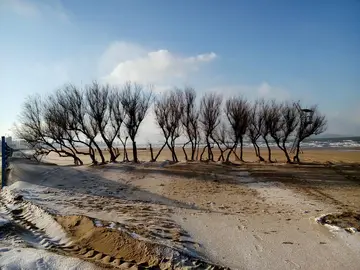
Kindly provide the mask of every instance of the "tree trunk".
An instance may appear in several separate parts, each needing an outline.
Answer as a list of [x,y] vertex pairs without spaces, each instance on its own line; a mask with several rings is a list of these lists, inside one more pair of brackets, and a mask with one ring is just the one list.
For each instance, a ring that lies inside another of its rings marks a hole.
[[265,135],[263,138],[264,138],[268,151],[268,161],[271,162],[272,162],[271,155],[271,148],[270,147],[267,139]]
[[200,161],[204,160],[203,159],[203,153],[204,155],[206,148],[209,146],[206,145],[203,149],[202,153],[200,155]]
[[195,145],[193,141],[191,141],[191,161],[194,161],[196,150],[196,142],[195,140]]
[[240,161],[244,162],[243,157],[243,138],[241,135],[240,140]]
[[90,146],[89,147],[89,154],[92,161],[93,166],[94,165],[98,165],[96,164],[98,163],[95,157],[94,149]]
[[230,156],[233,151],[236,147],[236,142],[231,149],[230,148],[228,155],[227,153],[226,162],[228,162],[230,161]]
[[252,142],[254,149],[256,157],[259,157],[258,150],[256,146],[256,144],[253,140]]
[[162,147],[161,147],[153,161],[155,162],[164,148],[166,145],[166,143],[164,143]]
[[177,162],[178,162],[178,160],[176,152],[175,139],[173,139],[171,143],[174,157],[174,161]]
[[137,148],[135,138],[130,138],[132,139],[133,149],[133,160],[136,164],[138,162],[137,153]]
[[77,165],[83,165],[83,161],[78,157],[75,155],[73,156],[74,162],[74,164]]
[[259,161],[265,161],[263,157],[261,155],[260,148],[257,144],[256,142],[255,145],[255,146],[257,149]]
[[95,146],[100,156],[101,160],[101,164],[105,164],[105,159],[103,154],[102,151],[98,145],[95,141],[96,140],[92,140],[91,143],[93,143]]
[[150,151],[151,157],[151,162],[155,161],[154,160],[153,149],[151,144],[149,144]]
[[196,160],[200,159],[199,158],[200,143],[200,140],[199,140],[196,147],[197,147]]
[[116,154],[115,156],[112,146],[110,145],[111,144],[107,145],[109,150],[110,156],[110,162],[115,162],[116,158]]
[[302,142],[298,141],[296,147],[296,153],[293,159],[294,162],[300,163],[299,155],[300,149],[300,143]]
[[208,160],[214,161],[213,159],[213,155],[209,139],[208,138],[206,139],[208,150]]
[[[189,143],[191,142],[189,141],[187,142],[185,144],[184,143],[182,148],[185,156],[185,160],[188,161],[188,157],[185,149],[185,146]],[[193,155],[193,145],[192,147],[192,157]]]
[[281,149],[283,151],[287,160],[287,163],[292,163],[286,148],[285,143],[286,142],[282,142],[282,146],[280,145],[280,141],[278,140],[276,140],[276,143],[280,150]]
[[170,144],[167,139],[166,142],[166,143],[172,155],[172,159],[175,163],[176,161],[176,154],[174,152],[173,146],[172,144],[174,143],[170,142]]
[[172,157],[174,162],[178,162],[177,156],[175,150],[175,144],[172,140],[171,143],[171,147]]
[[283,150],[285,154],[287,161],[287,163],[292,163],[291,159],[289,155],[286,147],[285,142],[281,143],[283,144],[282,147],[283,145]]
[[217,140],[215,140],[212,138],[215,142],[220,151],[220,155],[217,160],[218,161],[223,160],[221,161],[225,161],[224,156],[223,157],[224,149],[223,151],[220,145]]
[[126,148],[128,137],[125,138],[125,141],[122,140],[120,136],[118,136],[118,137],[121,142],[123,146],[123,150],[124,154],[123,158],[123,162],[128,162],[129,160],[127,150]]

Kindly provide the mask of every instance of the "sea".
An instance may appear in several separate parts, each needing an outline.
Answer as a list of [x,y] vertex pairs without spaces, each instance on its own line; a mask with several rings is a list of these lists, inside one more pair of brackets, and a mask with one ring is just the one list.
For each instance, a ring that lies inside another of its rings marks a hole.
[[[327,149],[331,148],[332,149],[336,148],[337,149],[360,150],[360,137],[347,137],[325,138],[318,138],[314,137],[316,138],[310,138],[306,139],[301,143],[301,147],[304,149],[309,149],[313,148],[322,149]],[[266,144],[264,142],[260,142],[259,145],[261,147],[266,147]],[[248,141],[246,144],[247,147],[252,147],[252,144]],[[270,142],[270,146],[272,146],[276,147],[276,146],[275,142]],[[293,143],[291,140],[287,145],[291,147]]]
[[[315,149],[313,148],[320,149],[339,149],[349,150],[360,151],[360,136],[356,137],[350,137],[316,138],[316,137],[305,139],[301,144],[301,148],[304,149]],[[253,147],[252,143],[248,139],[244,139],[244,147]],[[259,139],[258,143],[259,147],[267,147],[264,141]],[[138,148],[148,148],[149,144],[138,143]],[[162,146],[161,141],[156,143],[152,143],[152,147],[157,148]],[[273,140],[269,140],[269,145],[273,148],[277,148],[276,144]],[[182,147],[184,140],[179,139],[175,146]],[[293,140],[289,140],[286,147],[291,148],[293,144]],[[204,146],[202,143],[200,146]],[[190,145],[186,146],[190,148]],[[131,145],[128,146],[131,148]]]
[[[314,148],[319,150],[324,149],[333,149],[349,151],[360,151],[360,136],[355,137],[350,137],[316,138],[317,137],[305,139],[301,144],[301,149],[314,149]],[[137,144],[138,150],[144,149],[149,147],[149,143],[143,143],[139,141]],[[158,148],[162,146],[164,142],[159,141],[155,142],[151,142],[153,148]],[[179,137],[176,144],[177,147],[182,147],[185,140]],[[244,147],[253,147],[249,139],[244,139]],[[258,143],[259,147],[267,147],[264,141],[259,139]],[[273,148],[277,148],[276,142],[269,140],[269,145]],[[114,147],[122,148],[120,142],[115,141]],[[289,140],[289,144],[288,142],[286,147],[291,148],[293,144],[293,141]],[[106,145],[104,143],[98,142],[101,148],[106,148]],[[132,148],[131,142],[128,142],[127,146],[128,150]],[[186,147],[190,147],[189,143]],[[204,144],[200,144],[200,146],[204,146]]]

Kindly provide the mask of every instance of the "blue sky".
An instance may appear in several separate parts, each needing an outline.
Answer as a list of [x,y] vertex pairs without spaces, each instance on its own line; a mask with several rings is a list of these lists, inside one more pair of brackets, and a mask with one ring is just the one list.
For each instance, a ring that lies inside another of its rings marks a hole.
[[[338,1],[326,0],[310,1],[259,1],[209,1],[121,0],[117,1],[25,0],[0,0],[0,134],[8,134],[20,111],[22,102],[27,95],[35,93],[46,94],[68,82],[84,85],[95,79],[118,85],[127,80],[153,84],[158,93],[174,86],[193,85],[200,94],[206,91],[219,91],[225,96],[241,93],[253,100],[258,97],[301,100],[306,104],[317,103],[329,120],[328,133],[360,135],[360,0]],[[149,118],[145,124],[146,129],[154,123]]]

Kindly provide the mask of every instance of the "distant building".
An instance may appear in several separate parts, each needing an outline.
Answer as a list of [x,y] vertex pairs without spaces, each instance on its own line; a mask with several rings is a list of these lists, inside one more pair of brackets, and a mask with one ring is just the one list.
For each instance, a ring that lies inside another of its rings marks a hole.
[[7,137],[6,136],[5,140],[8,146],[13,147],[15,147],[13,145],[13,141],[11,136]]

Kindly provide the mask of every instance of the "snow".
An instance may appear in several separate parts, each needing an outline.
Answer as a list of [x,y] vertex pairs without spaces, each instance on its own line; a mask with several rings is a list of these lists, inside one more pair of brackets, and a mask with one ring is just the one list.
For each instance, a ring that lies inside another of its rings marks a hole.
[[9,220],[6,219],[0,216],[0,227],[10,222],[9,221]]
[[103,226],[102,222],[98,220],[94,220],[94,223],[96,227],[103,227]]
[[95,270],[100,268],[90,263],[80,260],[80,259],[63,256],[48,252],[44,250],[29,248],[18,248],[0,247],[0,268],[4,270],[13,270],[32,269],[43,270],[47,269],[58,270],[56,269],[62,270],[66,269],[77,270]]
[[[258,215],[246,213],[245,209],[235,215],[183,208],[174,209],[173,219],[190,234],[195,242],[200,243],[200,252],[204,251],[212,261],[229,266],[234,269],[356,269],[360,261],[358,255],[360,239],[358,234],[353,235],[346,233],[339,238],[331,235],[328,230],[311,218],[316,209],[326,210],[326,205],[306,198],[275,182],[257,182],[248,176],[248,172],[238,172],[239,184],[256,191],[260,198],[255,197],[254,201],[262,202],[264,209],[259,209]],[[18,181],[3,191],[4,197],[11,201],[10,191],[21,193],[26,200],[30,200],[43,208],[64,215],[81,214],[106,221],[124,223],[136,210],[127,214],[120,211],[118,207],[124,207],[130,200],[159,202],[170,205],[170,201],[152,192],[145,192],[148,187],[144,184],[138,189],[116,190],[117,187],[126,187],[117,179],[129,177],[115,170],[105,170],[98,175],[83,168],[40,166],[36,169],[29,165],[17,171]],[[77,259],[65,257],[44,251],[28,248],[0,247],[0,269],[97,269],[93,265]],[[33,217],[32,221],[52,237],[59,239],[67,238],[52,217],[38,207],[27,205],[26,210]],[[103,226],[102,222],[95,220],[95,226]],[[143,183],[157,180],[144,178]],[[109,228],[116,228],[115,223],[110,223]],[[261,210],[267,211],[272,214],[262,214]],[[157,205],[157,210],[166,207]],[[4,217],[0,224],[8,220]],[[140,237],[134,233],[132,237]],[[172,202],[171,207],[177,206]],[[210,203],[214,204],[212,197]]]

